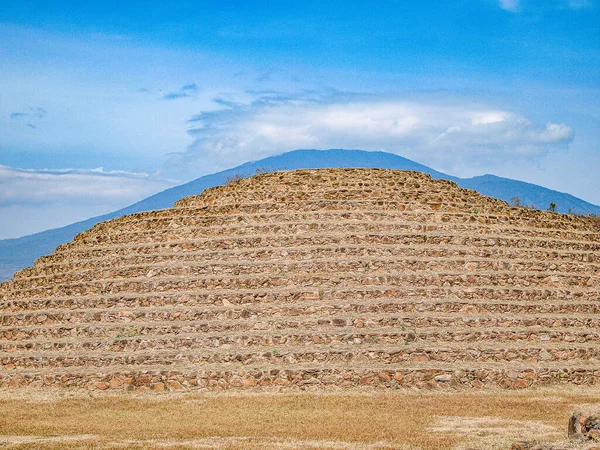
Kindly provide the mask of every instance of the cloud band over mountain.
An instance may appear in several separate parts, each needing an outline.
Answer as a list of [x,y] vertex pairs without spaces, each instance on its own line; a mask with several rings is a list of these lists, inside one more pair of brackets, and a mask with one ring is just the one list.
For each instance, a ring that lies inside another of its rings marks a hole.
[[553,122],[538,124],[519,114],[466,99],[445,97],[401,98],[382,98],[354,95],[337,98],[291,97],[270,94],[248,103],[217,101],[224,109],[200,114],[190,120],[191,128],[187,131],[195,140],[186,151],[171,155],[170,164],[183,165],[200,162],[215,168],[224,168],[238,161],[259,158],[298,148],[322,149],[339,147],[389,151],[411,158],[419,158],[438,168],[447,170],[453,165],[461,162],[477,167],[496,163],[507,158],[536,158],[554,150],[566,149],[574,137],[574,130],[566,124]]

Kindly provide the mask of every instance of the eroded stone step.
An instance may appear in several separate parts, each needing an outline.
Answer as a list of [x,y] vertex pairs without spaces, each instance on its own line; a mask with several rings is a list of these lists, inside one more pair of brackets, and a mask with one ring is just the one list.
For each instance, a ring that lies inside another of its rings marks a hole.
[[[4,313],[7,317],[11,314],[21,316],[28,313],[37,314],[67,314],[84,312],[125,311],[156,309],[187,309],[192,308],[222,312],[229,314],[243,314],[249,311],[259,315],[273,314],[281,310],[284,314],[297,315],[303,312],[336,310],[345,311],[366,311],[374,309],[404,311],[446,311],[502,313],[511,312],[525,312],[530,313],[551,312],[558,313],[577,312],[594,314],[600,312],[600,301],[593,302],[577,300],[571,295],[558,299],[546,295],[539,299],[511,300],[496,300],[478,299],[470,293],[464,298],[450,292],[420,290],[418,297],[413,289],[391,291],[371,292],[371,298],[364,298],[365,292],[356,292],[352,290],[329,292],[316,290],[307,292],[303,291],[275,293],[251,296],[240,293],[230,295],[222,294],[217,295],[211,294],[182,293],[168,296],[99,297],[49,298],[9,301],[4,303]],[[362,302],[355,301],[362,297]]]
[[181,366],[176,370],[171,367],[149,366],[142,370],[137,370],[126,367],[113,366],[111,372],[97,373],[96,369],[76,369],[72,370],[50,369],[42,371],[12,371],[0,377],[0,388],[34,387],[78,388],[98,391],[115,390],[138,391],[173,391],[197,389],[215,391],[249,389],[311,389],[320,390],[324,388],[406,388],[437,389],[465,387],[470,388],[492,388],[521,389],[525,387],[563,384],[594,385],[600,383],[600,373],[584,361],[573,365],[566,363],[548,363],[543,366],[524,366],[517,362],[507,369],[504,362],[500,368],[494,363],[479,364],[471,361],[468,367],[441,365],[433,366],[427,363],[380,366],[371,364],[367,367],[356,364],[349,364],[342,368],[328,368],[301,365],[254,368],[250,370],[230,370],[208,365],[201,369],[195,366]]
[[583,275],[557,273],[553,272],[532,274],[527,272],[514,272],[503,270],[498,270],[487,273],[475,272],[463,270],[455,272],[450,271],[438,272],[419,272],[407,271],[400,273],[362,274],[353,272],[342,274],[337,278],[323,272],[311,273],[276,274],[269,277],[249,275],[231,275],[205,276],[200,278],[190,277],[142,277],[127,279],[58,284],[46,287],[35,287],[11,290],[10,294],[11,300],[36,296],[40,297],[126,293],[130,292],[143,293],[152,292],[191,291],[201,289],[261,289],[284,288],[326,289],[330,291],[358,286],[367,286],[378,287],[391,285],[403,287],[412,286],[464,286],[468,284],[469,288],[487,285],[495,285],[525,288],[533,286],[546,287],[572,287],[598,289],[598,277]]
[[67,322],[53,322],[49,316],[43,317],[45,324],[27,325],[14,316],[6,321],[14,319],[14,323],[0,328],[0,338],[7,340],[27,340],[45,337],[50,339],[68,337],[109,337],[133,335],[180,333],[241,333],[259,330],[267,334],[277,333],[281,330],[295,329],[312,330],[326,330],[332,328],[338,328],[350,332],[358,332],[379,327],[389,327],[401,330],[439,327],[468,328],[480,330],[491,327],[513,328],[518,327],[536,327],[540,329],[563,328],[575,328],[592,331],[600,325],[600,317],[578,314],[561,315],[553,314],[492,316],[484,314],[444,313],[426,312],[397,314],[391,313],[346,313],[342,316],[331,315],[327,316],[295,317],[291,319],[285,316],[259,319],[251,316],[229,318],[226,314],[216,319],[203,320],[208,314],[201,312],[174,312],[159,311],[142,314],[98,314],[89,321],[83,322],[81,317],[74,316]]
[[595,303],[600,300],[595,290],[571,287],[567,288],[548,286],[544,287],[486,286],[470,286],[466,288],[462,286],[409,286],[388,285],[379,287],[356,286],[332,289],[316,286],[303,287],[262,289],[211,289],[161,292],[107,294],[103,295],[39,297],[17,299],[13,297],[6,297],[3,304],[8,310],[14,308],[35,310],[54,307],[65,308],[83,308],[142,307],[170,305],[175,303],[180,306],[217,305],[245,306],[272,303],[296,303],[304,301],[347,302],[405,298],[418,300],[420,298],[471,301],[508,301],[529,303],[551,302],[561,299],[575,303]]
[[374,347],[367,349],[343,348],[337,349],[333,346],[320,350],[293,349],[287,348],[281,352],[273,351],[252,352],[237,348],[235,352],[168,351],[137,352],[133,354],[122,355],[118,354],[85,352],[86,354],[65,355],[60,352],[43,352],[36,355],[18,355],[13,353],[1,356],[0,361],[3,370],[24,369],[39,369],[43,368],[92,366],[102,368],[118,365],[127,365],[133,367],[148,365],[169,365],[181,362],[189,364],[220,364],[224,368],[249,367],[253,365],[282,363],[295,364],[317,363],[323,366],[342,366],[347,363],[397,364],[433,361],[447,363],[468,362],[476,360],[480,362],[518,361],[537,362],[568,361],[572,363],[579,360],[596,361],[600,358],[600,348],[596,346],[581,346],[572,343],[569,347],[560,347],[555,344],[544,346],[536,343],[536,347],[502,346],[465,348],[447,344],[433,348],[423,347],[416,344],[412,345],[385,347]]
[[470,272],[507,271],[518,273],[531,272],[535,274],[566,276],[573,274],[584,276],[600,276],[600,264],[591,264],[587,265],[521,260],[497,259],[453,258],[439,257],[417,258],[377,257],[367,258],[363,256],[332,259],[318,258],[302,261],[285,260],[281,261],[240,261],[227,263],[201,262],[181,262],[169,264],[156,264],[140,266],[102,268],[78,270],[74,266],[71,271],[58,275],[32,277],[14,280],[11,286],[15,294],[20,289],[46,286],[52,284],[76,283],[89,281],[124,280],[140,277],[156,277],[160,278],[179,277],[200,277],[224,275],[257,275],[272,276],[290,273],[300,273],[312,271],[327,271],[333,274],[333,278],[343,277],[347,273],[382,274],[392,265],[396,271],[449,271],[460,269]]
[[384,201],[394,200],[426,206],[433,204],[438,205],[441,210],[460,206],[469,207],[473,205],[469,198],[454,195],[449,192],[441,190],[428,191],[391,189],[387,186],[381,185],[370,188],[355,188],[341,189],[315,186],[313,190],[307,190],[256,189],[228,191],[219,190],[218,199],[211,200],[209,195],[202,195],[193,199],[176,202],[176,206],[192,206],[217,205],[221,206],[265,202],[280,204],[303,201],[319,201],[323,200],[330,201],[340,200],[347,201],[360,200]]
[[296,329],[288,330],[289,334],[279,329],[277,334],[266,334],[259,331],[246,333],[242,335],[220,334],[180,334],[176,335],[148,334],[136,337],[133,330],[117,334],[110,340],[89,339],[78,337],[47,340],[0,341],[0,350],[5,353],[16,352],[22,353],[29,352],[52,351],[71,352],[86,351],[120,352],[124,353],[155,349],[192,349],[264,347],[266,350],[279,352],[287,346],[310,346],[314,348],[322,346],[345,344],[354,347],[388,344],[403,345],[439,343],[444,344],[451,342],[476,343],[481,346],[490,343],[524,341],[554,343],[586,343],[591,344],[600,342],[600,332],[593,330],[552,329],[522,328],[515,329],[491,327],[483,330],[463,329],[444,330],[432,329],[418,329],[403,330],[382,328],[376,332],[366,332],[358,330],[339,332],[333,330],[318,333],[300,332]]
[[122,318],[129,320],[157,314],[167,314],[170,320],[182,320],[181,317],[192,317],[199,320],[246,319],[251,317],[254,321],[261,318],[282,317],[296,317],[324,316],[336,314],[381,313],[420,313],[425,312],[471,314],[549,314],[553,315],[594,314],[600,312],[600,301],[594,303],[570,302],[550,300],[535,304],[524,302],[505,302],[481,300],[476,301],[458,300],[408,299],[397,298],[392,301],[384,301],[373,299],[357,303],[351,299],[341,303],[324,298],[315,305],[315,300],[295,299],[284,297],[278,302],[254,303],[238,305],[228,302],[189,304],[185,305],[172,298],[176,302],[163,304],[149,300],[146,305],[109,305],[104,302],[94,307],[86,302],[82,302],[84,307],[76,309],[51,308],[23,310],[8,308],[0,320],[0,324],[9,326],[17,323],[21,325],[38,324],[49,324],[67,322],[118,321]]
[[308,201],[291,201],[284,203],[287,207],[283,210],[281,203],[260,202],[252,203],[220,205],[202,205],[187,207],[183,207],[176,202],[175,207],[171,211],[177,214],[204,214],[208,215],[231,214],[244,214],[275,212],[281,211],[290,212],[300,212],[324,210],[328,211],[343,210],[348,211],[357,210],[380,210],[405,211],[417,213],[435,211],[441,214],[469,214],[483,223],[492,223],[496,217],[501,217],[503,223],[516,224],[520,226],[528,225],[533,228],[562,229],[570,229],[598,233],[598,224],[594,219],[580,216],[573,216],[523,208],[516,208],[508,207],[504,202],[492,199],[492,203],[497,202],[502,204],[487,208],[473,203],[464,209],[446,208],[442,209],[440,203],[424,204],[418,205],[418,209],[414,210],[405,208],[406,202],[391,200],[387,199],[383,200],[330,200]]
[[[388,222],[446,224],[452,224],[475,227],[482,226],[502,229],[510,233],[535,232],[550,233],[556,236],[571,236],[577,240],[598,240],[600,231],[583,231],[566,227],[555,228],[526,226],[522,223],[515,222],[511,216],[501,215],[480,214],[472,211],[459,212],[413,211],[384,211],[378,210],[309,212],[296,212],[292,213],[280,212],[250,214],[198,215],[188,210],[168,209],[170,210],[155,211],[127,216],[111,221],[112,228],[101,227],[104,233],[112,233],[158,229],[170,230],[183,227],[224,228],[272,224],[305,223],[315,222],[319,223],[352,221],[365,223],[380,222]],[[83,232],[78,239],[84,239],[95,234],[92,232]]]

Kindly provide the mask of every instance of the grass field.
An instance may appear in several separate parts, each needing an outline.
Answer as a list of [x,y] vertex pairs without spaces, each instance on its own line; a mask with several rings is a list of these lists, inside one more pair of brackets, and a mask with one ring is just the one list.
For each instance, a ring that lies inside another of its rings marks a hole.
[[513,441],[521,439],[561,442],[569,449],[566,439],[567,421],[573,410],[578,408],[594,410],[600,407],[600,388],[573,388],[520,391],[422,392],[392,392],[300,393],[208,394],[118,395],[93,398],[85,393],[28,390],[0,391],[0,446],[14,448],[141,448],[292,449],[419,449],[434,450],[457,449],[508,449]]

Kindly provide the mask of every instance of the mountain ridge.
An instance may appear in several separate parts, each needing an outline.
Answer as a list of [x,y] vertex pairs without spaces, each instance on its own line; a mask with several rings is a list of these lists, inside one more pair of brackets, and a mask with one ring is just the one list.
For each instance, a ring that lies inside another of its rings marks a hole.
[[225,183],[230,177],[254,175],[257,171],[291,170],[315,168],[356,167],[409,170],[427,173],[435,179],[444,179],[456,182],[461,187],[475,190],[483,194],[510,202],[512,197],[518,197],[522,204],[535,206],[540,209],[546,209],[551,202],[557,203],[557,212],[571,212],[579,214],[600,214],[600,206],[594,205],[571,195],[552,190],[533,184],[501,177],[490,174],[464,179],[437,171],[429,167],[395,154],[378,151],[332,149],[330,150],[296,150],[254,161],[248,162],[236,167],[201,177],[184,184],[167,189],[117,211],[78,222],[62,227],[48,230],[19,238],[0,240],[0,281],[8,279],[18,270],[32,265],[36,258],[54,251],[57,246],[73,239],[77,234],[90,228],[97,223],[125,215],[143,211],[172,207],[175,201],[187,196],[200,194],[204,189]]

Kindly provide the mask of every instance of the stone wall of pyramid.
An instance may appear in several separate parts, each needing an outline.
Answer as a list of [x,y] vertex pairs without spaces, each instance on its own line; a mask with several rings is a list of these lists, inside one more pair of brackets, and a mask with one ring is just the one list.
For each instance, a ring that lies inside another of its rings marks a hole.
[[295,389],[493,387],[516,388],[555,383],[596,384],[600,379],[600,229],[593,219],[510,207],[505,203],[416,172],[367,169],[325,169],[261,174],[178,201],[172,209],[136,214],[98,224],[0,286],[0,387],[54,386],[100,390],[253,389]]

